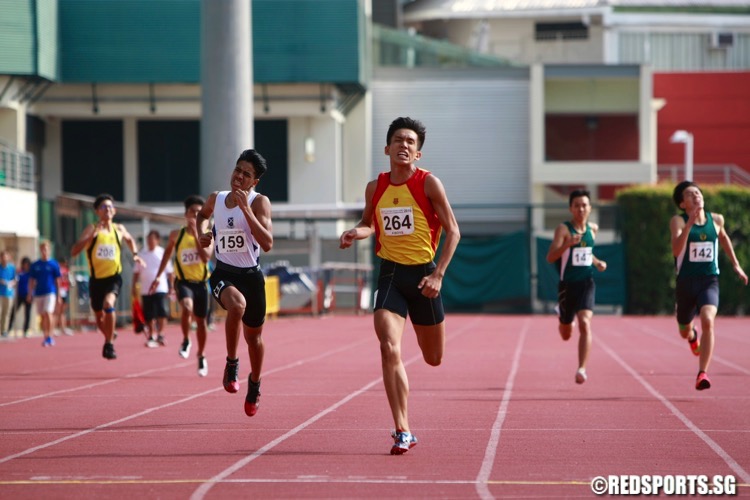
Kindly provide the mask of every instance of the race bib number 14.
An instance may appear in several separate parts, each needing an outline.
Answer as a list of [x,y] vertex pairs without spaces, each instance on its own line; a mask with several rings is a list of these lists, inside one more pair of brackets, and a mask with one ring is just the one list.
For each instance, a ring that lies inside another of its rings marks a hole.
[[591,266],[593,262],[593,255],[591,247],[574,247],[573,249],[572,262],[573,266]]

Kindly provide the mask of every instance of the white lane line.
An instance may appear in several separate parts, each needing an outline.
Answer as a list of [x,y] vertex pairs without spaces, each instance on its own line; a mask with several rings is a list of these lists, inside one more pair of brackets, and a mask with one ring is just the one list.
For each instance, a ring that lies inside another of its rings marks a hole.
[[[626,320],[642,332],[646,334],[657,338],[663,341],[676,346],[688,352],[687,342],[678,335],[676,327],[674,329],[675,332],[673,336],[668,337],[664,335],[664,331],[658,330],[641,324],[632,320]],[[711,361],[720,363],[735,370],[750,376],[750,369],[739,365],[716,354],[716,346]]]
[[505,383],[502,399],[500,404],[495,422],[493,424],[490,437],[480,469],[476,479],[476,489],[479,496],[484,500],[495,499],[489,489],[488,485],[493,465],[495,461],[500,439],[502,426],[506,418],[515,380],[520,363],[520,359],[526,335],[529,329],[530,320],[526,319],[522,327],[520,338],[513,356],[511,368]]
[[[168,403],[150,408],[114,421],[109,422],[42,444],[11,455],[0,458],[0,464],[35,452],[43,449],[51,447],[69,440],[84,436],[93,432],[105,429],[136,418],[173,406],[216,392],[223,390],[223,388],[219,387],[193,395]],[[270,374],[288,369],[333,355],[335,355],[343,351],[372,340],[368,338],[367,340],[361,340],[342,347],[300,360],[266,372],[266,374]],[[133,378],[135,375],[124,377],[125,378]]]
[[604,350],[624,369],[634,378],[650,393],[665,406],[689,429],[703,441],[741,478],[743,482],[750,482],[750,474],[746,471],[717,443],[695,424],[670,401],[658,391],[612,349],[599,337],[596,343]]
[[68,393],[89,389],[129,379],[136,378],[164,371],[168,371],[190,365],[193,362],[183,362],[175,364],[147,370],[142,372],[136,373],[109,379],[98,382],[70,388],[53,391],[28,397],[6,402],[0,403],[0,407],[4,407],[27,402],[58,395]]
[[[207,481],[199,486],[191,496],[190,500],[202,500],[206,495],[216,484],[227,481],[228,477],[283,442],[297,434],[322,418],[368,390],[377,384],[382,383],[382,376],[369,382],[360,388],[350,393],[337,402],[313,416],[306,421],[273,440],[249,455],[236,462]],[[462,326],[451,335],[446,337],[446,342],[473,328],[480,319],[476,318],[469,323]],[[404,366],[408,366],[422,358],[421,352],[403,362]]]

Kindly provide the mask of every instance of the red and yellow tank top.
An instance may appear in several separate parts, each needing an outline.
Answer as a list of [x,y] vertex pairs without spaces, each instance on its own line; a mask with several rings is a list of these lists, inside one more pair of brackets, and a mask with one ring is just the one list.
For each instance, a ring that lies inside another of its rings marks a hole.
[[121,260],[121,244],[119,236],[113,224],[110,232],[98,232],[87,249],[87,254],[90,271],[90,277],[98,279],[107,278],[122,273]]
[[208,276],[208,265],[200,257],[197,241],[193,235],[188,233],[185,226],[181,229],[175,245],[174,269],[178,279],[185,281],[198,282],[203,282],[207,280]]
[[372,202],[374,209],[376,241],[376,254],[381,258],[405,265],[413,265],[429,263],[434,259],[442,228],[436,213],[424,190],[424,183],[430,171],[417,168],[416,172],[403,184],[394,184],[390,182],[390,171],[379,174]]

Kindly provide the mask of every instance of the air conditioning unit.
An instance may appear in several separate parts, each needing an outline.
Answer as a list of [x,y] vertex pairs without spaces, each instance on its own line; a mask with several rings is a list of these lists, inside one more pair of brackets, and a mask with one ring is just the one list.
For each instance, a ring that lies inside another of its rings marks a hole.
[[732,47],[734,44],[734,33],[728,32],[711,32],[710,47],[713,49],[726,49]]

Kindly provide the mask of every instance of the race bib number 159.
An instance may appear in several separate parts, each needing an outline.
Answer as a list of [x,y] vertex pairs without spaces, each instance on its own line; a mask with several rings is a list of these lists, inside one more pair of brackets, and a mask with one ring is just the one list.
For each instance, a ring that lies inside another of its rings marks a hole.
[[226,254],[233,253],[243,253],[248,252],[247,238],[245,232],[241,229],[223,229],[218,231],[216,244],[218,253]]

